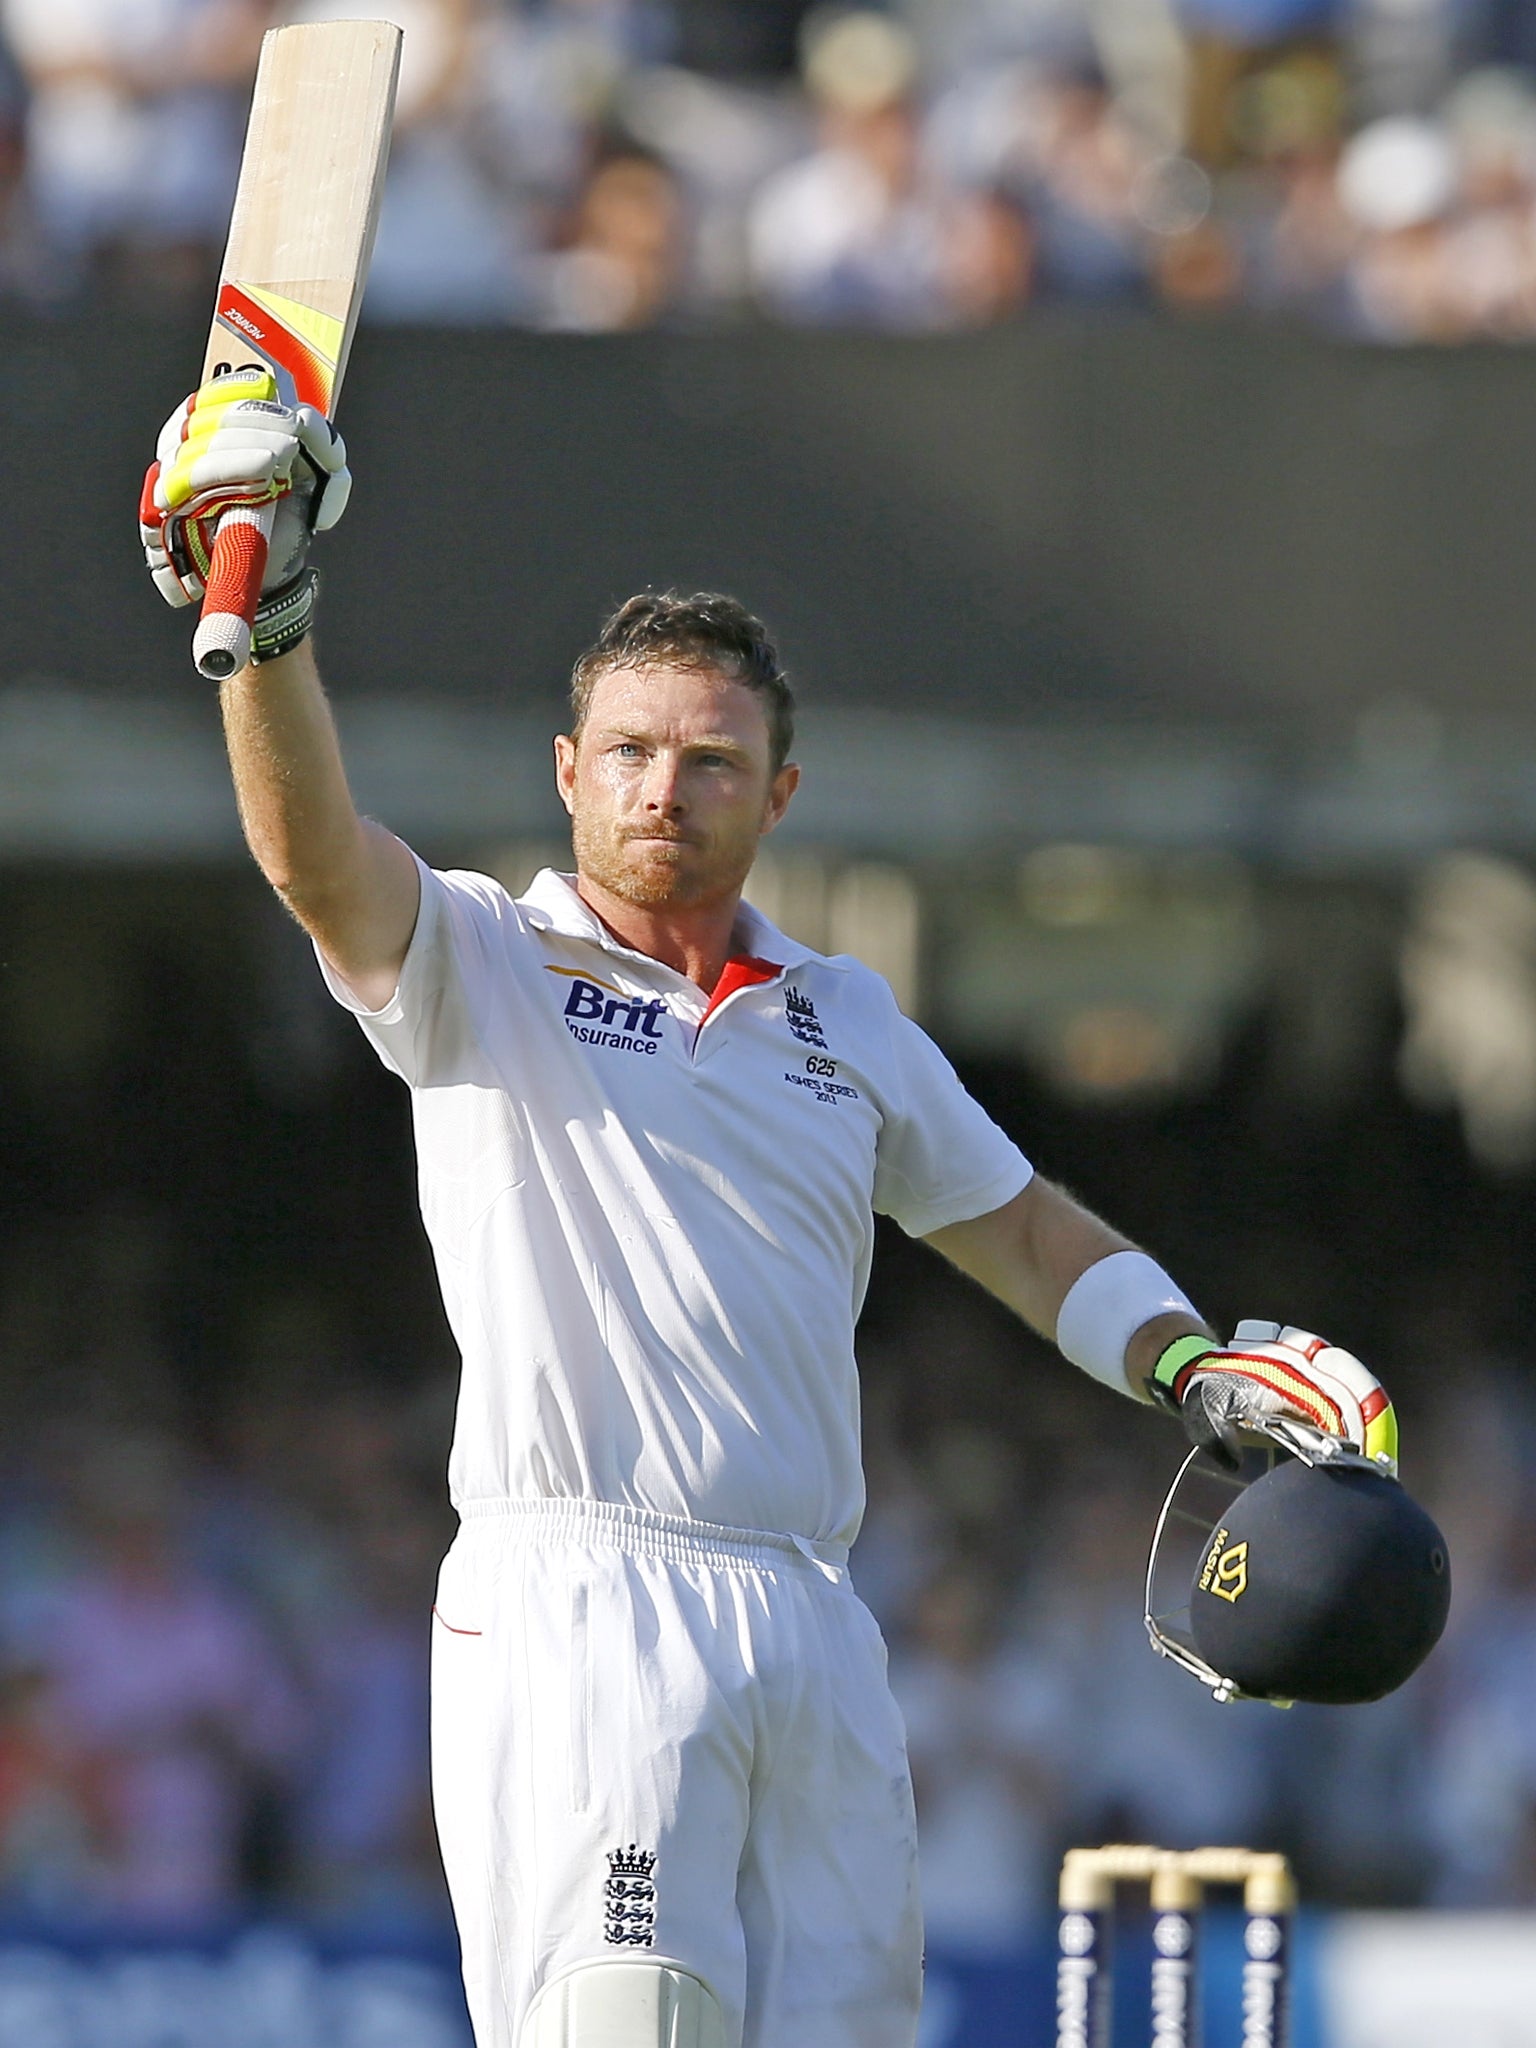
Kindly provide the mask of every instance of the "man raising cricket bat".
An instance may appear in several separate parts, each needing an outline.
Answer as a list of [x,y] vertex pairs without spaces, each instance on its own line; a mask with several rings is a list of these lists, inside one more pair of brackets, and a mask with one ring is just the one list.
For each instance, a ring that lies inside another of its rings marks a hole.
[[[462,1527],[442,1567],[433,1622],[433,1793],[478,2048],[912,2048],[922,1983],[914,1821],[904,1744],[875,1623],[850,1586],[846,1562],[864,1505],[853,1338],[879,1211],[933,1245],[1111,1388],[1178,1407],[1196,1440],[1229,1446],[1246,1419],[1294,1413],[1375,1448],[1392,1414],[1366,1368],[1301,1337],[1223,1348],[1157,1264],[1033,1171],[872,971],[792,942],[742,898],[757,847],[793,801],[792,695],[764,626],[729,596],[643,593],[620,607],[574,664],[569,730],[553,740],[555,782],[573,823],[574,873],[543,872],[520,900],[482,874],[435,871],[354,807],[310,638],[309,533],[330,520],[345,465],[322,417],[216,385],[163,433],[145,542],[161,588],[194,520],[258,486],[278,517],[265,606],[302,584],[307,598],[226,682],[220,696],[240,815],[254,858],[314,943],[327,986],[413,1093],[422,1209],[463,1366],[449,1484]],[[189,488],[163,489],[196,434]]]

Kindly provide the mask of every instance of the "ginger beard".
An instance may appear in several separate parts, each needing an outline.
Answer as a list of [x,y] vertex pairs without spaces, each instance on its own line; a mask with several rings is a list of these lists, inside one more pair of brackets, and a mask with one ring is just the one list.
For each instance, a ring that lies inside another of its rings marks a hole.
[[756,849],[756,834],[744,855],[738,849],[716,845],[707,852],[681,838],[665,843],[639,835],[581,809],[573,814],[572,837],[577,873],[618,899],[639,908],[696,908],[721,899],[744,886]]
[[767,718],[755,691],[706,669],[658,667],[613,670],[597,679],[579,734],[557,742],[561,793],[571,813],[573,844],[578,875],[619,901],[640,909],[696,910],[738,896],[754,861],[761,837],[781,816],[798,775],[792,767],[773,772]]

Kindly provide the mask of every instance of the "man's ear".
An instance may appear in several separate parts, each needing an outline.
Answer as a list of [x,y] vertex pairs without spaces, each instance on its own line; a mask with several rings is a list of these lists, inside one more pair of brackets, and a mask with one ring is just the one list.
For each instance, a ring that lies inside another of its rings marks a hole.
[[765,836],[777,827],[783,816],[799,784],[801,771],[797,764],[787,762],[774,776],[766,803],[761,835]]
[[568,813],[574,813],[574,795],[578,739],[569,735],[556,735],[554,741],[555,777],[558,794]]

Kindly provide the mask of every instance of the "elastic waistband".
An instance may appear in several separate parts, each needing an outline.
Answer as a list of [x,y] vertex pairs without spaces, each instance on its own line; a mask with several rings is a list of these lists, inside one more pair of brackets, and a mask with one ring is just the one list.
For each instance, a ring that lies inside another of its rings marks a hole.
[[499,1529],[535,1540],[576,1540],[674,1561],[716,1565],[743,1564],[763,1566],[805,1565],[834,1580],[844,1577],[848,1546],[771,1532],[735,1528],[612,1503],[573,1498],[519,1499],[485,1498],[463,1501],[458,1509],[466,1533]]

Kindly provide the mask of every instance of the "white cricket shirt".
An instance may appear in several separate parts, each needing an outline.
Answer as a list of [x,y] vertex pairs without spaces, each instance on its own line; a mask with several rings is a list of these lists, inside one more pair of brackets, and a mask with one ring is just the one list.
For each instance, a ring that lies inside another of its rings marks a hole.
[[795,1537],[838,1552],[854,1538],[864,1505],[853,1332],[868,1280],[876,1210],[918,1236],[1002,1205],[1029,1183],[1030,1163],[966,1093],[936,1046],[900,1012],[885,981],[855,961],[811,953],[744,905],[735,937],[750,966],[731,965],[713,1003],[687,977],[617,942],[563,878],[546,870],[517,902],[492,879],[421,867],[422,907],[394,998],[368,1013],[329,970],[326,982],[413,1094],[421,1207],[463,1369],[449,1479],[455,1505],[490,1499],[583,1498]]

